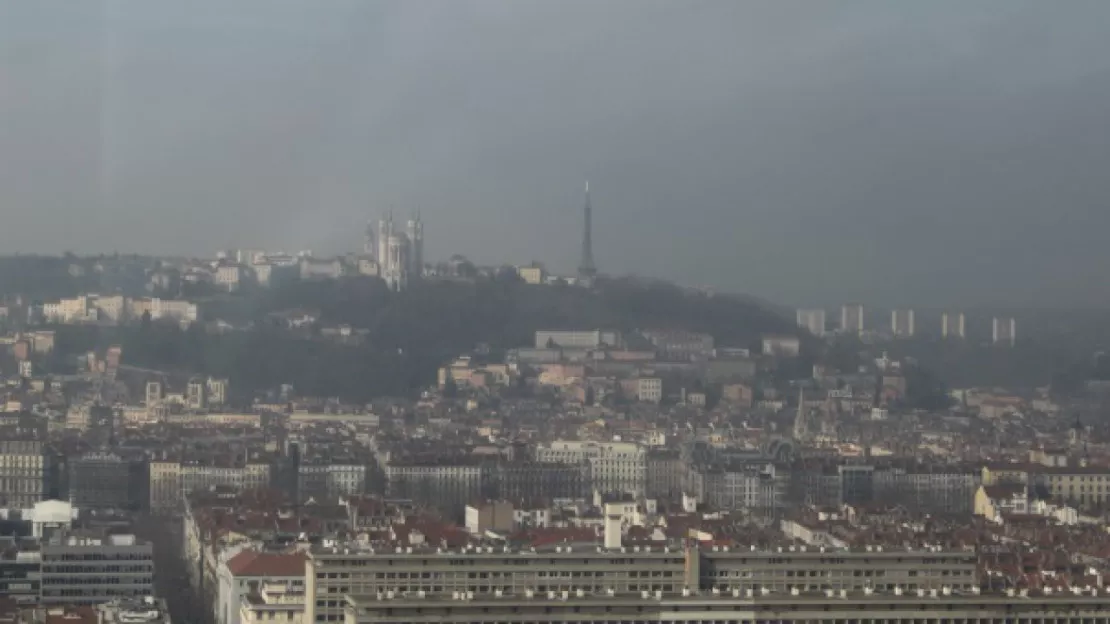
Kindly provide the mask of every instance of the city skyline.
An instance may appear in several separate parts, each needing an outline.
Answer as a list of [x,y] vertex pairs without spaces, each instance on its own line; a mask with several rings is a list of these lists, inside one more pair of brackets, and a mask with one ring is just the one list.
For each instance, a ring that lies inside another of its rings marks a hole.
[[1110,290],[1100,288],[1107,250],[1110,134],[1100,131],[1110,92],[1110,3],[1100,2],[805,0],[193,0],[0,1],[0,519],[4,519],[0,624],[350,624],[845,623],[1097,622],[1110,612]]

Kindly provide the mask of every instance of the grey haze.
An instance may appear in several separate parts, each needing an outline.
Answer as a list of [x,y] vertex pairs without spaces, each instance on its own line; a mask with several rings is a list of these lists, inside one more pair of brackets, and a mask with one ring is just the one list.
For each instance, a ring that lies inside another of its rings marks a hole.
[[1102,269],[1110,263],[1110,121],[1110,1],[873,1],[425,0],[382,2],[367,0],[0,0],[0,252],[130,252],[203,254],[234,246],[335,251],[358,248],[364,222],[387,209],[423,211],[431,258],[463,253],[480,262],[542,260],[569,272],[578,259],[583,180],[592,181],[596,260],[603,271],[659,276],[803,305],[853,299],[900,305],[1110,305]]

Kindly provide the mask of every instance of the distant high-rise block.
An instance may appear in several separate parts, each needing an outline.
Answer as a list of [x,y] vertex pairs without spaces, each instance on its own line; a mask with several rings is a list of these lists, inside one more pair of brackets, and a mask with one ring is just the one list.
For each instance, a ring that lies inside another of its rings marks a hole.
[[388,240],[394,233],[394,225],[392,215],[392,210],[385,216],[379,220],[377,231],[377,243],[375,248],[378,264],[383,273],[389,262],[388,253]]
[[826,311],[823,309],[797,309],[797,323],[799,327],[806,329],[809,333],[819,337],[824,336],[826,328]]
[[845,333],[862,333],[864,329],[864,307],[860,304],[845,304],[841,310],[841,331]]
[[915,332],[915,325],[914,310],[910,309],[904,309],[902,310],[893,310],[891,314],[891,328],[892,334],[896,337],[912,337]]
[[992,335],[993,343],[1013,346],[1016,341],[1016,322],[1014,318],[1010,317],[994,317],[992,324]]
[[963,313],[944,313],[942,316],[942,336],[946,338],[953,338],[966,339],[965,316]]
[[424,265],[423,223],[418,213],[415,218],[408,221],[407,226],[407,235],[409,243],[408,271],[411,277],[418,279],[423,275]]

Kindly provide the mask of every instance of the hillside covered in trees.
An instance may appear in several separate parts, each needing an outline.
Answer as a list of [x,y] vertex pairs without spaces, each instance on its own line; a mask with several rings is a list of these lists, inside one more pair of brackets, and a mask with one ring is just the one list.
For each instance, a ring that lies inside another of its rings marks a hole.
[[[347,278],[334,281],[298,282],[244,296],[228,296],[206,303],[206,318],[227,320],[236,325],[252,324],[252,329],[210,334],[199,324],[185,331],[175,326],[149,322],[122,327],[61,327],[59,350],[74,353],[118,343],[123,347],[125,364],[161,370],[228,376],[239,391],[253,391],[290,383],[301,393],[361,400],[384,395],[408,395],[434,380],[436,368],[450,358],[485,343],[495,355],[508,348],[531,345],[536,329],[567,328],[680,328],[712,334],[719,345],[756,348],[763,333],[797,333],[793,322],[762,306],[736,297],[688,291],[666,283],[629,279],[605,280],[592,289],[527,285],[509,275],[473,281],[433,281],[417,284],[402,292],[391,292],[375,278]],[[369,330],[362,345],[339,344],[275,326],[267,320],[272,314],[292,309],[308,309],[318,313],[318,326],[348,325]]]

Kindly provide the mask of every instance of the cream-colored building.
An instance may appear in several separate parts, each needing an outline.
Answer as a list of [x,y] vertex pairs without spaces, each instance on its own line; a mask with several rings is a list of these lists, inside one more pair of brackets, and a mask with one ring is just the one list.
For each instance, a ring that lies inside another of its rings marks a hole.
[[206,489],[216,486],[227,486],[241,491],[259,489],[268,486],[270,479],[270,467],[269,463],[255,462],[240,466],[212,465],[200,462],[154,461],[149,462],[149,484],[150,508],[152,513],[169,513],[179,508],[183,501],[184,496],[193,491]]
[[257,593],[250,593],[245,596],[240,609],[240,624],[272,624],[276,621],[288,624],[301,624],[304,620],[304,592],[303,587],[297,588],[287,584],[277,583],[265,583]]
[[225,264],[217,267],[214,278],[215,283],[224,289],[233,292],[240,289],[245,278],[246,274],[244,267],[237,264]]
[[197,304],[182,300],[171,300],[156,298],[150,299],[150,313],[153,320],[167,319],[185,322],[193,322],[197,321],[199,317]]
[[43,303],[43,316],[48,322],[63,323],[74,323],[95,322],[97,318],[97,309],[95,305],[96,295],[82,295],[72,298],[64,299],[54,302]]
[[823,309],[798,309],[796,312],[796,321],[798,326],[806,330],[814,336],[821,337],[825,335],[826,329],[826,311]]
[[152,513],[163,513],[177,509],[181,502],[180,476],[181,466],[179,462],[173,461],[153,461],[149,461],[149,503]]
[[771,355],[777,357],[794,357],[799,355],[800,351],[800,341],[797,337],[791,336],[765,336],[762,340],[762,352],[766,355]]
[[653,377],[642,377],[637,380],[637,399],[642,402],[658,403],[662,400],[663,394],[663,384],[662,379]]
[[528,284],[538,285],[544,283],[546,279],[546,271],[542,265],[534,264],[527,266],[522,266],[517,268],[517,272],[522,281]]

